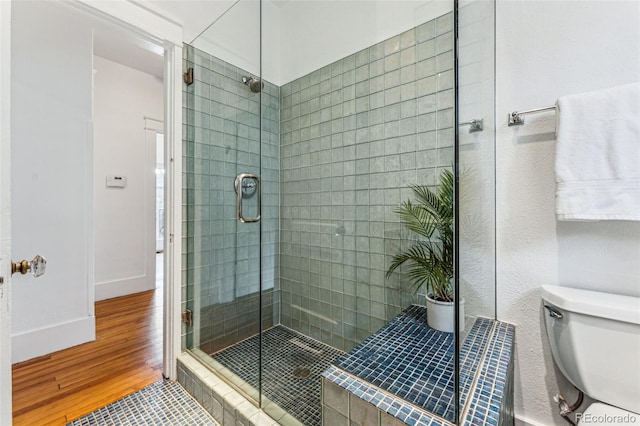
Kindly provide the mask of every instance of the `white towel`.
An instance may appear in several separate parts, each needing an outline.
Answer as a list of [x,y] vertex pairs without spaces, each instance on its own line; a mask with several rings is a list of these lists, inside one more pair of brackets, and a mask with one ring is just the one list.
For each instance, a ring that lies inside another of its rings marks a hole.
[[640,220],[640,82],[609,89],[558,98],[557,106],[556,175],[556,212],[558,220]]

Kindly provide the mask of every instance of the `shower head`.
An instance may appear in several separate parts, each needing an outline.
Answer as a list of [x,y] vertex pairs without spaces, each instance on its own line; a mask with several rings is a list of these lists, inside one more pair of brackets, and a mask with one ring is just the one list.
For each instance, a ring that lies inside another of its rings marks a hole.
[[245,77],[242,77],[242,80],[245,85],[249,86],[250,90],[254,93],[259,93],[264,87],[264,83],[261,82],[261,80],[254,77]]

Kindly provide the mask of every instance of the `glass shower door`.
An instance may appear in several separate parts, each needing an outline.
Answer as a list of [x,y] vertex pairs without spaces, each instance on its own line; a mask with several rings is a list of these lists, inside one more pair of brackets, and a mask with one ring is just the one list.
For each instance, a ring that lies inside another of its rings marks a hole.
[[193,68],[185,78],[192,77],[192,83],[185,86],[186,124],[184,146],[185,158],[185,197],[186,297],[184,334],[186,347],[234,387],[258,404],[260,399],[261,257],[261,207],[263,190],[261,183],[261,89],[260,73],[259,2],[244,1],[237,4],[185,48],[185,70]]

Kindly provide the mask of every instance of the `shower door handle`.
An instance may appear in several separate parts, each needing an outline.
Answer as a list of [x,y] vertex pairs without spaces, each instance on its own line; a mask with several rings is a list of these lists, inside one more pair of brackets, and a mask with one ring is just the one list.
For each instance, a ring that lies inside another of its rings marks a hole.
[[[249,223],[258,222],[261,217],[261,184],[260,179],[257,175],[246,173],[237,175],[235,182],[235,190],[237,194],[237,209],[238,219],[243,223]],[[256,193],[257,191],[257,216],[248,218],[243,216],[243,199],[245,195],[248,197]]]

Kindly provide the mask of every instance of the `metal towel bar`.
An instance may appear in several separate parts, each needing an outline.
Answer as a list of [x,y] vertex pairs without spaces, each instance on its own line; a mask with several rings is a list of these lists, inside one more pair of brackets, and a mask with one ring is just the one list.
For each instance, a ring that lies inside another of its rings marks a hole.
[[523,111],[514,111],[508,115],[508,126],[520,125],[524,125],[524,119],[523,115],[538,113],[548,111],[556,111],[556,106],[555,105],[551,106],[539,108]]
[[477,119],[473,119],[469,121],[460,123],[459,125],[461,126],[465,125],[469,125],[469,133],[477,132],[483,130],[483,120],[484,119],[481,118]]

